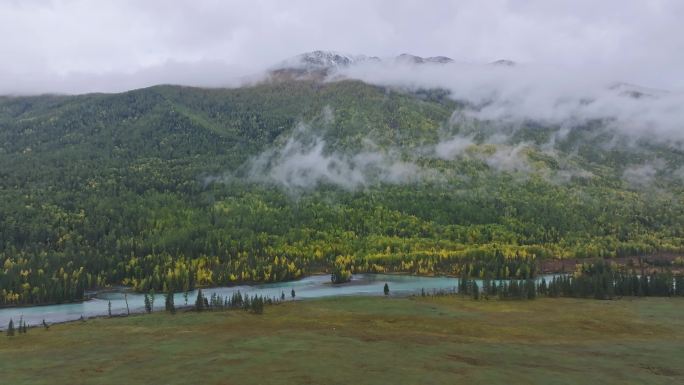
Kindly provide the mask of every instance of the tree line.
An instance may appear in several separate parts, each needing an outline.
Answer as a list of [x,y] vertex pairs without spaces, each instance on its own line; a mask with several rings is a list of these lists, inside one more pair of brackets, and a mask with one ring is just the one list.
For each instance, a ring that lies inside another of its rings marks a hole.
[[[602,261],[597,263],[579,265],[576,271],[572,274],[554,276],[548,281],[544,278],[538,281],[533,279],[500,281],[488,279],[479,282],[466,276],[462,276],[459,281],[458,290],[453,292],[478,299],[482,297],[504,299],[534,299],[540,296],[555,298],[561,297],[584,298],[591,298],[603,300],[625,297],[663,297],[684,296],[684,274],[676,274],[669,270],[649,272],[623,268],[609,262]],[[432,293],[436,295],[449,293],[443,291]],[[427,295],[423,290],[422,295]]]

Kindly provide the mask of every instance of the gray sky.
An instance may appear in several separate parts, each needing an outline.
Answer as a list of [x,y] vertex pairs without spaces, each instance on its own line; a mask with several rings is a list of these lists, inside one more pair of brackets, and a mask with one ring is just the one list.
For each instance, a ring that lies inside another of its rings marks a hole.
[[491,61],[502,58],[566,69],[575,73],[594,70],[620,80],[658,88],[683,90],[684,84],[684,0],[583,0],[561,1],[539,0],[463,0],[459,1],[359,0],[220,1],[128,0],[2,0],[0,7],[0,93],[116,91],[162,83],[220,86],[230,84],[231,79],[256,72],[283,59],[302,52],[319,49],[380,56],[388,56],[408,52],[423,56],[442,55],[469,62]]

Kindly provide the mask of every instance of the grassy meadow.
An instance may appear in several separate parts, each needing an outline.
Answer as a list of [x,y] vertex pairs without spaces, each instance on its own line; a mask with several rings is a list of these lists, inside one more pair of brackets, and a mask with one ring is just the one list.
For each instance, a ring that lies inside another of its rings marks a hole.
[[684,383],[684,300],[660,298],[628,299],[609,301],[566,299],[540,299],[533,301],[475,301],[458,297],[410,298],[346,297],[293,302],[267,307],[263,316],[240,311],[139,315],[126,318],[98,319],[51,326],[50,330],[32,329],[27,334],[8,337],[0,334],[0,384],[31,384],[355,384],[661,384]]

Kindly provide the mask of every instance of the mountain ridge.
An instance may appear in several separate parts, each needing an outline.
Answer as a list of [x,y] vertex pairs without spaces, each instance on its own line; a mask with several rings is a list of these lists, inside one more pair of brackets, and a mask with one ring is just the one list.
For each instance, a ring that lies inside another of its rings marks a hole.
[[487,274],[523,278],[534,275],[540,259],[646,255],[657,252],[677,253],[684,250],[682,182],[672,178],[684,163],[684,155],[664,145],[635,142],[596,122],[563,134],[562,127],[538,125],[509,126],[469,118],[460,104],[433,90],[405,91],[354,81],[287,80],[263,82],[235,89],[209,89],[163,85],[116,94],[0,98],[0,262],[1,305],[79,300],[84,289],[122,283],[143,292],[208,285],[282,281],[342,265],[357,272],[405,272],[417,274]]

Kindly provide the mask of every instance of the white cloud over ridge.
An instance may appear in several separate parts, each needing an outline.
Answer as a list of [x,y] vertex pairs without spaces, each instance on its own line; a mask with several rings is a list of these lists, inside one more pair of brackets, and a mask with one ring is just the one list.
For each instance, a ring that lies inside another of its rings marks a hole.
[[[684,25],[684,3],[677,0],[563,0],[550,2],[546,0],[438,0],[428,3],[412,0],[334,0],[325,1],[229,0],[224,1],[128,0],[7,0],[0,3],[0,55],[0,94],[56,92],[69,93],[122,91],[161,83],[226,86],[227,80],[251,74],[298,53],[321,49],[387,57],[406,52],[422,56],[450,56],[458,61],[487,62],[503,58],[525,63],[535,63],[581,73],[598,68],[611,75],[609,81],[622,81],[669,89],[684,89]],[[215,81],[206,80],[209,73]]]
[[412,90],[424,88],[440,88],[448,90],[453,99],[469,102],[470,107],[463,113],[469,118],[501,124],[519,125],[532,121],[542,124],[570,128],[585,125],[593,121],[600,121],[609,128],[629,136],[645,137],[682,148],[684,142],[684,92],[656,90],[623,83],[607,82],[611,75],[598,69],[592,71],[572,72],[562,68],[528,64],[510,66],[456,63],[433,65],[414,65],[392,62],[369,62],[347,68],[341,72],[341,76],[359,79],[369,83]]

